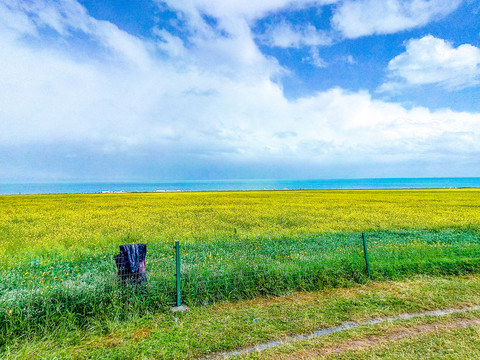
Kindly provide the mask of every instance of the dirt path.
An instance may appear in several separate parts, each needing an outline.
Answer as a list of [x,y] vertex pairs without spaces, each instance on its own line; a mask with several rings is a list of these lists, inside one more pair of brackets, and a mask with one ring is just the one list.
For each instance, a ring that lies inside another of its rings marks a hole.
[[[378,336],[371,336],[367,338],[359,340],[351,340],[345,341],[336,345],[318,349],[314,349],[298,352],[290,357],[281,357],[285,359],[309,359],[333,353],[340,353],[352,350],[361,349],[384,343],[390,341],[404,338],[418,334],[451,329],[456,328],[461,328],[480,324],[480,319],[462,319],[446,323],[436,324],[427,324],[396,329]],[[345,322],[338,326],[323,329],[307,334],[302,334],[290,336],[280,340],[272,341],[254,346],[227,352],[214,354],[201,358],[203,360],[226,359],[233,356],[261,351],[281,345],[324,336],[330,334],[344,331],[366,325],[370,325],[392,321],[410,319],[427,316],[432,316],[441,317],[446,315],[463,313],[480,310],[480,305],[475,307],[455,309],[449,309],[402,314],[395,316],[378,318],[367,320],[360,322]]]
[[315,349],[302,350],[288,356],[283,356],[281,360],[315,359],[321,356],[327,356],[331,354],[340,354],[348,351],[361,350],[367,349],[371,347],[381,345],[390,341],[394,341],[429,333],[464,328],[471,326],[480,325],[480,319],[462,319],[446,323],[421,325],[405,328],[395,329],[387,332],[381,335],[370,336],[363,339],[355,339],[344,341],[336,345]]

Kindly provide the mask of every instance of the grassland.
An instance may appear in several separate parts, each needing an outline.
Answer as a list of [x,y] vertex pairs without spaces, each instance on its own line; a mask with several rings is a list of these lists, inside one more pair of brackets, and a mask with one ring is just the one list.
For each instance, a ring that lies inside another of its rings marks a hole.
[[117,244],[126,236],[150,243],[156,243],[176,240],[191,241],[227,240],[280,237],[299,238],[309,235],[330,232],[353,232],[409,229],[433,230],[448,229],[480,229],[480,189],[459,189],[455,190],[382,190],[350,191],[298,191],[220,192],[141,194],[43,195],[0,196],[0,254],[17,254],[21,252],[41,252],[47,250],[93,252],[108,245]]
[[[14,350],[23,341],[32,339],[49,354],[58,354],[47,343],[59,345],[60,338],[72,352],[79,337],[85,339],[87,329],[94,329],[101,337],[118,327],[124,328],[129,321],[140,327],[140,322],[155,319],[171,323],[164,311],[174,302],[175,288],[172,240],[182,240],[182,276],[183,298],[188,305],[204,309],[220,301],[246,299],[262,296],[290,294],[294,291],[314,291],[368,284],[360,232],[367,232],[373,280],[402,280],[420,275],[437,277],[480,273],[480,191],[475,189],[449,190],[292,191],[262,192],[61,195],[0,196],[0,259],[0,347],[7,358],[28,354],[33,350],[28,345],[20,346],[22,353]],[[147,267],[148,285],[141,287],[124,287],[116,281],[113,257],[120,243],[148,242]],[[175,345],[171,355],[145,352],[145,357],[182,358],[253,343],[263,338],[247,337],[241,343],[229,340],[227,345]],[[94,351],[99,357],[138,358],[115,344],[116,352]],[[282,326],[291,333],[297,331],[286,318]],[[269,326],[264,339],[280,335]],[[457,297],[445,290],[453,304],[460,304]],[[204,340],[202,333],[195,333],[196,325],[188,331]],[[46,340],[37,336],[46,332],[54,334]],[[166,337],[157,341],[168,349]],[[379,302],[379,310],[393,306]]]
[[[411,312],[451,308],[465,308],[480,305],[480,277],[476,275],[445,277],[416,277],[410,280],[397,282],[382,282],[310,293],[295,293],[280,297],[269,297],[237,302],[224,302],[207,306],[193,306],[187,313],[149,312],[140,317],[132,313],[122,320],[115,317],[98,317],[86,327],[72,327],[72,323],[67,321],[59,323],[55,331],[33,333],[12,339],[3,346],[0,358],[11,359],[151,359],[191,359],[215,353],[253,345],[297,333],[305,333],[339,324],[345,321],[356,321]],[[263,353],[243,357],[267,359],[299,358],[303,355],[315,354],[318,349],[340,345],[351,340],[364,340],[377,335],[422,324],[447,322],[461,318],[478,318],[478,311],[445,318],[423,318],[364,327],[338,334],[275,348]],[[388,358],[389,347],[398,354],[402,352],[401,344],[393,341],[380,347],[360,349],[358,358],[366,358],[373,352],[377,358]],[[459,344],[453,347],[457,350],[462,343],[475,354],[479,353],[478,339],[469,344],[468,340],[474,338],[475,332],[464,328],[468,336],[455,339]],[[415,350],[426,349],[425,341],[436,341],[428,336],[418,344],[402,350],[415,354]],[[450,344],[441,345],[440,341],[435,344],[437,353],[453,348]],[[449,357],[457,359],[473,359],[462,351],[465,356]],[[407,359],[422,358],[417,351],[416,356],[397,357]],[[355,359],[356,353],[350,353],[341,358]],[[431,351],[430,358],[443,358],[437,356]],[[404,339],[413,343],[416,337]],[[446,333],[446,340],[451,339],[451,333]]]

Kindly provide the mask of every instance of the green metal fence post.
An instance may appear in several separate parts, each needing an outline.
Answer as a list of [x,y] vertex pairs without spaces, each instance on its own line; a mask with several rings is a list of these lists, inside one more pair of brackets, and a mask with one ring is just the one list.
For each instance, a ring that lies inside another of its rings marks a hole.
[[366,233],[362,232],[362,236],[364,253],[365,260],[367,273],[370,280],[372,279],[371,276],[370,268],[369,263],[369,259],[368,255],[367,244],[365,234]]
[[176,306],[181,306],[181,282],[180,275],[181,277],[180,264],[180,248],[179,241],[175,241],[175,252],[176,272],[175,276],[176,278]]

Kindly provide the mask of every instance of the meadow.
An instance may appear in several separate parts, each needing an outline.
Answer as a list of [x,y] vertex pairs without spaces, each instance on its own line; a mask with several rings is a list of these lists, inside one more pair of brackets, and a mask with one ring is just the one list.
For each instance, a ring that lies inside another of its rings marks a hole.
[[[83,329],[114,319],[119,322],[165,311],[175,303],[175,268],[173,240],[181,241],[182,300],[190,306],[203,306],[226,300],[248,299],[262,296],[290,294],[294,291],[315,291],[368,283],[361,232],[367,233],[372,280],[402,280],[420,275],[433,276],[463,275],[480,271],[480,191],[473,189],[447,190],[288,191],[137,194],[100,194],[1,196],[0,233],[1,249],[0,282],[0,344],[8,345],[14,339],[57,329],[60,323],[72,329]],[[113,257],[121,243],[147,242],[147,284],[140,286],[125,286],[117,281]]]
[[10,195],[0,196],[0,255],[7,254],[77,251],[83,253],[101,253],[104,247],[121,244],[124,238],[156,244],[175,241],[192,242],[235,240],[245,240],[255,238],[300,238],[311,235],[332,232],[338,233],[363,232],[385,230],[403,230],[480,229],[480,191],[476,189],[453,189],[449,190],[417,190],[269,191],[121,194],[35,195]]

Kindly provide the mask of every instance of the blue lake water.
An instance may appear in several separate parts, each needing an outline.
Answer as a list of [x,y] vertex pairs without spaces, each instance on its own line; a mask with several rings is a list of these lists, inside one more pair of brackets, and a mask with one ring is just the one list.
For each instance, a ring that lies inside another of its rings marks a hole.
[[447,188],[480,187],[480,178],[378,178],[374,179],[339,179],[317,180],[216,180],[194,181],[167,181],[151,183],[116,183],[112,182],[86,183],[54,183],[0,184],[0,194],[39,194],[62,193],[98,193],[106,191],[146,192],[165,191],[220,191],[243,190],[282,190],[287,189],[291,190],[306,189],[386,189],[419,188]]

